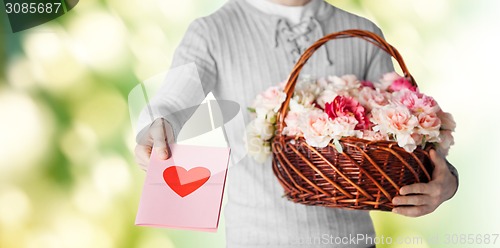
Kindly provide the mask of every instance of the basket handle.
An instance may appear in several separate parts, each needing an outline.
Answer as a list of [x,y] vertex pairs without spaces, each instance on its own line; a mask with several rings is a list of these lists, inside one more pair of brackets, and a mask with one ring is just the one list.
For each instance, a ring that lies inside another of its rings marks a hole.
[[284,121],[288,108],[290,100],[294,92],[295,86],[300,72],[305,64],[313,54],[318,49],[327,42],[334,39],[351,38],[360,38],[375,45],[386,52],[394,58],[398,63],[403,72],[405,77],[409,80],[412,85],[417,86],[416,82],[413,77],[409,72],[400,53],[391,45],[378,35],[370,31],[353,29],[329,34],[320,39],[310,46],[300,57],[289,76],[284,90],[286,94],[286,99],[282,104],[278,111],[279,115],[278,130],[280,134],[283,130],[284,126]]

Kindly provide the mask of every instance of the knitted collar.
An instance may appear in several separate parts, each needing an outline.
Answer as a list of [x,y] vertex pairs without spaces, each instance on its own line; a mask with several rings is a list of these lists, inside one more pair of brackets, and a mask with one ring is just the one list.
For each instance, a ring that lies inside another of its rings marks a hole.
[[[263,12],[247,2],[247,0],[231,0],[237,3],[247,14],[255,16],[253,17],[263,20],[269,24],[265,26],[274,27],[273,29],[270,28],[269,32],[274,32],[270,36],[272,40],[267,41],[271,45],[269,46],[277,47],[280,33],[283,29],[284,23],[289,26],[291,32],[287,32],[289,36],[305,36],[309,32],[311,27],[318,30],[320,38],[324,36],[324,32],[321,23],[335,14],[335,8],[328,3],[322,0],[312,0],[314,5],[313,7],[307,9],[303,16],[303,21],[300,23],[292,26],[288,25],[288,21],[284,17]],[[326,44],[324,47],[326,55],[326,61],[329,65],[333,65],[333,61],[330,57]],[[293,40],[296,37],[292,37]]]
[[[335,8],[328,3],[323,0],[310,0],[315,2],[313,7],[309,9],[313,12],[309,13],[304,13],[304,16],[314,16],[315,20],[322,21],[334,14]],[[272,20],[274,22],[276,22],[283,17],[277,15],[267,14],[256,8],[245,0],[230,0],[235,2],[247,12],[253,15],[257,15],[259,17]]]
[[286,19],[292,24],[297,24],[303,20],[303,19],[313,15],[316,10],[318,6],[319,2],[318,0],[311,0],[306,4],[302,6],[287,6],[275,3],[269,0],[246,0],[247,3],[253,6],[257,9],[269,15],[276,15]]

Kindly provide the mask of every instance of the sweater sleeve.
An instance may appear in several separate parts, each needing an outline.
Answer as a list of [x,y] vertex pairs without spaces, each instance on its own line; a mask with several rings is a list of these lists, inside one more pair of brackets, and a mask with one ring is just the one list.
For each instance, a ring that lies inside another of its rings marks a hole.
[[174,137],[168,137],[170,142],[175,140],[185,122],[189,119],[196,109],[196,108],[205,98],[207,94],[213,90],[217,79],[216,64],[212,55],[210,37],[208,36],[207,27],[203,19],[196,19],[188,28],[184,36],[174,54],[170,69],[158,90],[154,91],[151,98],[147,99],[148,105],[141,113],[138,122],[138,132],[137,139],[139,140],[155,119],[162,118],[166,121],[167,129],[172,131]]
[[459,184],[459,174],[457,169],[447,160],[446,159],[446,163],[451,174],[456,178],[457,182],[457,188],[453,194],[452,197],[455,195],[458,190]]
[[[371,54],[372,54],[371,58],[368,60],[368,64],[367,69],[365,73],[365,78],[370,81],[374,82],[378,82],[382,75],[388,72],[395,71],[393,66],[391,57],[388,53],[381,49],[373,45],[372,46],[372,50]],[[373,29],[375,33],[384,38],[384,36],[381,30],[373,24],[374,28]]]

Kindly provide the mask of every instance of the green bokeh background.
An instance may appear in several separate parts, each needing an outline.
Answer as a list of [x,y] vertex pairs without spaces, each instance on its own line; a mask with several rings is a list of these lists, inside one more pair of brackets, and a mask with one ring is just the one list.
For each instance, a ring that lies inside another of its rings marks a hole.
[[[0,248],[35,247],[47,248],[68,247],[224,247],[224,218],[217,234],[138,227],[133,225],[145,173],[135,165],[132,153],[135,144],[126,103],[128,92],[140,82],[168,68],[173,52],[190,22],[198,17],[210,14],[224,4],[225,0],[202,1],[198,0],[86,0],[80,2],[72,11],[58,19],[24,32],[11,34],[7,23],[2,19],[1,31],[2,39],[0,82]],[[435,97],[444,109],[453,113],[457,122],[456,143],[448,158],[458,169],[461,175],[460,188],[456,196],[432,214],[416,219],[376,212],[372,213],[378,236],[393,237],[393,244],[378,247],[500,247],[500,236],[493,245],[493,235],[489,244],[466,244],[470,240],[458,240],[458,244],[444,245],[447,235],[472,234],[476,243],[484,239],[486,234],[500,234],[498,205],[500,164],[498,157],[500,136],[497,128],[500,86],[497,74],[500,38],[500,2],[493,0],[356,0],[330,0],[332,4],[370,19],[380,26],[389,42],[399,49],[423,91]],[[397,237],[417,238],[417,244],[396,244]],[[440,237],[441,244],[432,244],[429,237]]]

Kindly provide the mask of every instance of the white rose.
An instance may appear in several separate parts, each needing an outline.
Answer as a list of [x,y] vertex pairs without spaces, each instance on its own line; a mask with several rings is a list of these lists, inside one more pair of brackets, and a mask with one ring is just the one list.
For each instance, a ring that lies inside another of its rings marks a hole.
[[396,138],[398,145],[399,146],[403,148],[408,152],[412,152],[416,149],[417,145],[416,142],[413,137],[409,134],[398,134],[397,133]]
[[273,124],[270,123],[264,119],[255,119],[247,125],[247,132],[249,136],[256,136],[265,141],[271,139],[274,135],[275,128]]
[[324,109],[325,108],[325,104],[328,103],[332,102],[338,94],[335,91],[327,89],[320,94],[316,100],[317,104],[322,108]]
[[322,90],[321,88],[312,77],[308,76],[304,76],[298,81],[295,88],[295,92],[299,92],[302,91],[307,92],[313,95],[314,97],[318,95]]
[[341,77],[333,76],[328,77],[328,78],[333,84],[335,89],[343,91],[348,91],[350,90],[359,88],[361,86],[361,82],[359,81],[355,75],[345,75]]
[[296,91],[292,99],[293,99],[298,103],[306,107],[311,107],[316,97],[313,93],[306,91],[302,90],[300,91]]
[[286,135],[293,136],[302,134],[302,132],[299,126],[299,121],[300,117],[304,112],[289,111],[286,116],[285,119],[286,126],[283,130],[283,134]]
[[390,95],[383,93],[378,89],[375,90],[371,88],[367,87],[363,87],[360,91],[358,97],[359,102],[369,110],[373,109],[374,108],[380,108],[388,104],[388,99]]
[[311,111],[301,116],[300,127],[304,135],[305,140],[309,145],[317,147],[326,147],[331,140],[331,121],[326,113],[320,110],[315,111]]
[[365,130],[364,129],[362,138],[367,140],[376,141],[384,141],[389,140],[389,137],[386,135],[388,134],[381,134],[383,133],[369,130]]
[[257,96],[255,100],[253,105],[258,115],[263,113],[267,114],[270,110],[277,112],[279,109],[281,105],[285,100],[286,98],[286,94],[278,87],[274,86],[269,88],[265,91]]
[[290,101],[289,105],[290,111],[297,112],[304,112],[306,109],[307,108],[303,105],[299,103],[298,103],[296,99],[292,98]]
[[380,80],[379,79],[380,84],[376,86],[385,92],[394,81],[402,78],[400,75],[395,72],[390,72],[385,74],[384,74]]
[[360,137],[362,136],[362,132],[355,130],[355,128],[358,123],[358,121],[352,116],[342,116],[335,118],[332,122],[331,126],[332,132],[331,137],[332,137],[337,140],[341,139],[343,137]]
[[271,148],[269,142],[265,142],[257,136],[248,136],[246,141],[246,146],[249,156],[250,156],[256,161],[260,163],[264,163],[270,156],[272,154],[271,152]]

